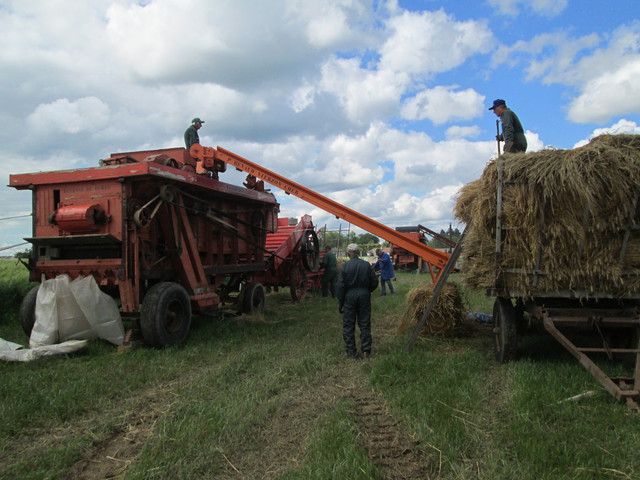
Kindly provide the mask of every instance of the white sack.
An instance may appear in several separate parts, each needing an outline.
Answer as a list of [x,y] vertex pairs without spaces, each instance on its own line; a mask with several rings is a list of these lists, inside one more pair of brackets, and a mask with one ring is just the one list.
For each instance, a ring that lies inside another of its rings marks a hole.
[[0,351],[1,353],[13,351],[23,348],[23,346],[19,344],[5,340],[0,338]]
[[96,336],[116,345],[122,345],[124,341],[124,329],[118,307],[114,299],[99,289],[99,288],[93,276],[87,277],[77,277],[70,285],[70,289],[86,319]]
[[31,334],[29,344],[31,348],[43,345],[49,345],[58,343],[59,339],[58,332],[58,319],[56,299],[56,282],[54,278],[49,280],[43,280],[38,290],[35,311],[35,322]]
[[21,345],[10,342],[0,339],[0,360],[11,361],[20,361],[24,362],[31,361],[44,356],[48,356],[64,354],[75,352],[84,348],[87,346],[87,340],[72,340],[62,343],[54,345],[44,345],[29,349],[23,349]]
[[101,338],[117,345],[122,345],[124,340],[124,330],[119,311],[114,299],[100,290],[93,276],[75,278],[71,283],[68,275],[64,274],[50,280],[43,280],[37,294],[36,302],[35,321],[30,340],[31,348],[46,345],[52,345],[61,341],[73,339],[86,339]]
[[[85,339],[90,340],[98,337],[97,333],[93,330],[91,325],[80,307],[76,293],[72,291],[71,285],[76,282],[78,278],[70,282],[70,277],[67,275],[60,275],[55,278],[56,286],[57,305],[59,338],[61,342],[76,339]],[[86,277],[92,280],[94,277]]]

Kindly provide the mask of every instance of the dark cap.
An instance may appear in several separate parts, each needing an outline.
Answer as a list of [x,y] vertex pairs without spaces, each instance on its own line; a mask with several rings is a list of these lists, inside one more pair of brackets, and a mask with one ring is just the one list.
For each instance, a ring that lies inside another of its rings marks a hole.
[[501,99],[497,99],[493,101],[493,106],[488,109],[491,110],[492,110],[499,106],[506,106],[506,104],[505,100]]
[[193,119],[192,122],[193,123],[199,122],[200,123],[206,123],[198,117],[197,117]]

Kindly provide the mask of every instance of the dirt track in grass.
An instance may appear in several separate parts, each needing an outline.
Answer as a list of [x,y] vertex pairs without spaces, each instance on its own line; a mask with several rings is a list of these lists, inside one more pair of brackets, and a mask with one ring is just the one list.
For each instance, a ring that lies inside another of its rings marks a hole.
[[[357,431],[358,443],[367,453],[372,462],[380,468],[383,478],[391,480],[400,479],[426,479],[432,470],[420,452],[418,443],[408,435],[400,420],[394,417],[384,399],[365,384],[363,371],[367,369],[369,360],[355,360],[345,359],[343,363],[328,366],[314,380],[313,384],[284,392],[287,407],[269,419],[256,434],[266,441],[258,442],[266,448],[235,451],[231,454],[220,452],[227,464],[226,472],[216,477],[223,479],[272,479],[303,463],[308,442],[322,415],[335,408],[338,403],[348,402]],[[182,382],[176,382],[143,394],[135,403],[136,411],[121,412],[121,421],[114,426],[108,434],[95,441],[82,460],[76,463],[72,471],[72,478],[80,480],[94,480],[112,478],[122,478],[147,441],[154,433],[154,425],[169,411]],[[66,434],[78,434],[77,429],[71,426]]]

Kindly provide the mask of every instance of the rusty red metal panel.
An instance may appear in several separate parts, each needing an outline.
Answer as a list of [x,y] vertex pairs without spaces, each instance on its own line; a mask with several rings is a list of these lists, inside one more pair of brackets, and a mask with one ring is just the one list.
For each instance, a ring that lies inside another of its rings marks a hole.
[[[38,280],[43,273],[48,279],[64,273],[74,278],[80,275],[93,275],[100,285],[118,287],[123,312],[137,312],[149,285],[162,281],[179,281],[189,293],[192,303],[202,308],[217,305],[220,300],[214,292],[230,273],[242,272],[243,280],[264,272],[264,242],[267,233],[276,230],[279,205],[272,193],[255,191],[215,180],[207,176],[179,169],[165,158],[157,158],[160,162],[144,160],[155,155],[172,155],[179,162],[185,160],[186,149],[164,149],[142,152],[128,152],[112,156],[124,155],[126,161],[90,168],[10,175],[10,187],[32,190],[34,209],[33,236],[30,240],[34,246],[32,279]],[[220,267],[227,268],[226,273],[215,274]]]
[[133,158],[139,162],[142,162],[149,157],[160,155],[166,155],[169,157],[173,158],[180,163],[185,163],[191,159],[191,157],[185,148],[177,147],[169,148],[150,150],[114,153],[110,154],[110,158],[127,157]]

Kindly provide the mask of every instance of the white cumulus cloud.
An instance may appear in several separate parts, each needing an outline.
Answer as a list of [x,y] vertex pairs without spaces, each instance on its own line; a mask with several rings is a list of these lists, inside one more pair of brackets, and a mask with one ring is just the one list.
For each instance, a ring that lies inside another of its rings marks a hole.
[[343,107],[349,119],[358,123],[374,121],[384,115],[392,114],[397,110],[399,99],[410,81],[406,74],[393,72],[388,70],[369,70],[361,68],[359,59],[348,59],[334,58],[324,65],[321,85],[323,90],[336,96]]
[[476,126],[461,126],[455,125],[448,128],[445,133],[445,136],[448,140],[453,139],[471,138],[475,138],[479,136],[481,132],[480,127]]
[[387,26],[391,33],[380,49],[380,68],[405,72],[412,74],[428,75],[449,70],[460,65],[473,55],[488,52],[494,42],[493,34],[486,24],[480,21],[457,21],[442,10],[433,12],[427,11],[418,13],[406,11],[390,19]]
[[640,56],[635,60],[624,65],[614,71],[604,72],[599,76],[587,82],[581,94],[571,102],[568,113],[569,118],[578,123],[601,122],[617,115],[632,114],[640,111]]
[[576,143],[573,148],[576,148],[587,144],[591,139],[604,134],[640,134],[640,126],[634,122],[624,119],[622,119],[610,126],[602,128],[595,129],[589,137],[581,140]]
[[38,105],[34,112],[28,116],[28,121],[32,128],[38,131],[56,131],[73,134],[85,131],[93,131],[106,125],[109,120],[110,107],[97,97],[85,97],[72,102],[65,98],[59,99],[47,104]]
[[568,0],[488,0],[489,4],[498,10],[498,12],[505,15],[516,16],[523,10],[527,13],[533,13],[544,16],[554,16],[559,14],[565,10],[568,5]]
[[437,87],[420,92],[414,97],[406,101],[402,109],[403,118],[414,120],[427,118],[438,125],[453,121],[475,118],[483,113],[483,107],[485,96],[480,94],[473,89],[457,90],[458,86],[437,86]]

